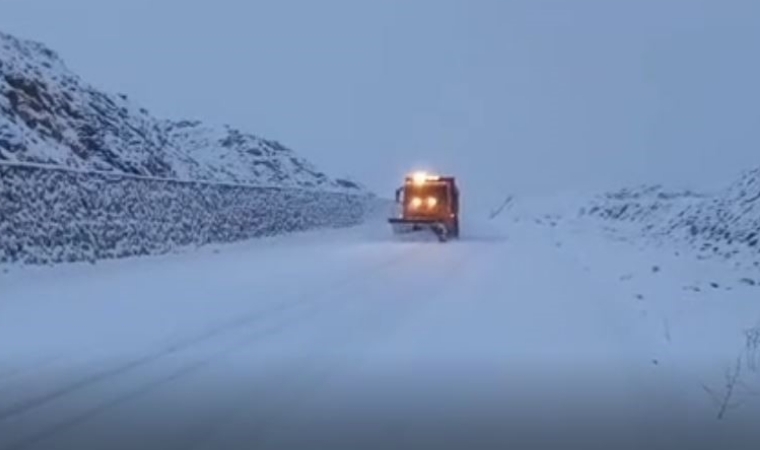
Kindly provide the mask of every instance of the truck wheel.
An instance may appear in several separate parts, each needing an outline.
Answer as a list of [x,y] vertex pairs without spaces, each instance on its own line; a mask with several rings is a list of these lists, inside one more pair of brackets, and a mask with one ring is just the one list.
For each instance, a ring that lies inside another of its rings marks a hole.
[[447,226],[443,224],[440,224],[433,227],[433,230],[437,237],[440,243],[441,242],[446,242],[448,239],[449,231]]
[[451,235],[456,238],[459,238],[460,232],[458,219],[456,219],[453,224],[451,230]]

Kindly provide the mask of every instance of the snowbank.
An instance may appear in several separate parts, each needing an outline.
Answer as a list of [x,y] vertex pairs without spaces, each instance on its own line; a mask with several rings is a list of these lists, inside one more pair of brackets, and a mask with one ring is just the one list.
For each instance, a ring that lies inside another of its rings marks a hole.
[[555,227],[560,223],[581,228],[591,226],[614,238],[695,254],[700,259],[716,258],[730,262],[737,266],[760,267],[760,168],[745,172],[738,180],[721,190],[709,193],[700,193],[689,190],[669,191],[660,186],[637,186],[606,193],[572,192],[540,197],[509,197],[491,211],[491,218],[501,221],[528,221]]
[[739,265],[750,264],[754,266],[760,266],[760,168],[745,173],[736,181],[723,190],[710,194],[698,194],[690,191],[678,192],[666,192],[660,186],[642,189],[629,189],[596,197],[590,204],[579,211],[579,216],[601,219],[608,223],[629,224],[628,229],[651,242],[661,245],[676,246],[696,252],[700,258],[718,258],[732,261]]

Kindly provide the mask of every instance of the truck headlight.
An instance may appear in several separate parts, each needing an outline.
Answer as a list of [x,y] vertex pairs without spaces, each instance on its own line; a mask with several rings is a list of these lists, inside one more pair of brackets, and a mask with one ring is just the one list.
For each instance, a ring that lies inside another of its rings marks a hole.
[[422,199],[418,197],[415,197],[411,200],[410,204],[413,209],[416,209],[423,205],[421,204],[423,203]]
[[433,208],[437,205],[438,201],[436,197],[435,197],[432,196],[427,198],[427,205],[429,208]]

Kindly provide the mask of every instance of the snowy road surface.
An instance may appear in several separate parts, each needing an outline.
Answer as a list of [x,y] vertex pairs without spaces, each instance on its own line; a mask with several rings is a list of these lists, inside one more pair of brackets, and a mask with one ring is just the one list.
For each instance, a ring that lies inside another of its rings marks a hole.
[[[655,277],[641,252],[591,236],[519,224],[479,226],[464,229],[462,241],[448,243],[391,241],[385,224],[283,237],[157,257],[53,268],[15,269],[0,275],[0,449],[59,449],[388,448],[522,448],[576,448],[576,444],[611,443],[607,448],[652,448],[669,443],[685,448],[720,447],[749,431],[745,417],[760,417],[748,404],[717,422],[716,406],[701,384],[722,381],[722,373],[741,348],[740,329],[717,331],[704,323],[719,323],[721,313],[707,292],[699,302],[655,302],[659,293],[683,295],[683,268],[674,262]],[[757,301],[740,301],[750,295],[748,289],[726,292],[734,320],[749,322],[760,315]],[[685,307],[695,309],[695,314],[676,314]],[[757,439],[745,448],[760,448]]]

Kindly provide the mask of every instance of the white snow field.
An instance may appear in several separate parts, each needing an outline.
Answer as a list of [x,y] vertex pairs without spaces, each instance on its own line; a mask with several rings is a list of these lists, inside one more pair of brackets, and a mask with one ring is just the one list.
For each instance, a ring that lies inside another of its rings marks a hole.
[[[753,372],[753,348],[746,332],[760,319],[760,291],[717,262],[675,257],[663,250],[644,250],[573,227],[547,227],[500,217],[496,220],[463,224],[462,240],[441,244],[432,239],[394,239],[382,220],[353,229],[311,232],[152,257],[50,267],[12,267],[0,276],[0,449],[149,449],[384,448],[760,448],[760,399],[750,394],[760,374]],[[739,357],[742,369],[726,391],[726,371],[733,369]]]

